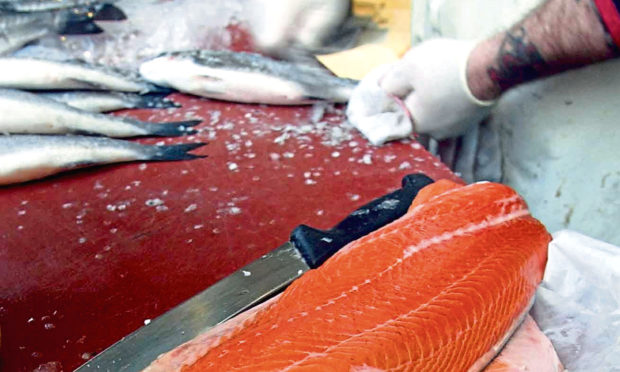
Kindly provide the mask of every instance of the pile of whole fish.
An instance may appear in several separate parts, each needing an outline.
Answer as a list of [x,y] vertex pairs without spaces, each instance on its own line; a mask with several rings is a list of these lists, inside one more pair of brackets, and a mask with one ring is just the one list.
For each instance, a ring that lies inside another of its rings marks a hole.
[[35,40],[51,34],[65,35],[102,33],[103,31],[94,21],[115,21],[127,19],[123,11],[111,4],[109,0],[105,2],[90,0],[0,0],[0,55],[10,53]]
[[[164,97],[170,92],[145,81],[135,73],[70,59],[58,60],[39,57],[0,56],[0,156],[0,186],[37,179],[66,170],[101,164],[135,161],[162,161],[195,159],[201,157],[186,153],[203,145],[199,143],[165,146],[149,146],[104,137],[177,136],[195,133],[191,128],[202,121],[196,120],[162,123],[153,123],[107,115],[102,113],[126,108],[160,108],[179,107]],[[89,0],[0,0],[0,54],[12,51],[33,40],[35,33],[29,34],[30,30],[38,30],[40,37],[51,33],[92,33],[101,31],[93,21],[125,19],[122,11],[110,4]]]
[[304,64],[275,60],[258,54],[227,51],[199,50],[168,52],[146,61],[139,66],[139,73],[78,61],[65,56],[29,53],[41,46],[22,47],[48,35],[102,33],[96,21],[117,21],[127,18],[122,10],[111,3],[116,0],[0,0],[0,134],[0,185],[28,181],[69,169],[112,162],[177,160],[192,159],[198,157],[186,153],[203,144],[190,144],[167,147],[146,146],[103,137],[178,136],[195,133],[192,127],[199,124],[199,120],[162,123],[150,123],[128,118],[109,116],[104,113],[121,109],[177,107],[164,97],[174,89],[186,93],[219,100],[247,103],[287,105],[310,104],[319,101],[346,102],[357,82],[336,77],[317,63]]

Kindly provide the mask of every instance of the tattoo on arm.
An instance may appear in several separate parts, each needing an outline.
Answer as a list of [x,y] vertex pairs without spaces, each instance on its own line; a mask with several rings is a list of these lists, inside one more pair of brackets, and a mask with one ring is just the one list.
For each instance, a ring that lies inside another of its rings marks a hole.
[[524,27],[520,27],[515,30],[507,32],[505,37],[502,42],[496,58],[496,67],[490,67],[487,71],[490,79],[503,91],[521,83],[533,80],[549,73],[550,66],[545,61],[535,44],[530,40]]
[[[471,54],[467,66],[468,84],[473,95],[482,100],[496,99],[505,91],[517,85],[578,67],[620,56],[620,51],[605,24],[595,0],[546,0],[520,22],[508,31],[496,35],[478,44]],[[620,4],[620,0],[613,0],[615,4]]]

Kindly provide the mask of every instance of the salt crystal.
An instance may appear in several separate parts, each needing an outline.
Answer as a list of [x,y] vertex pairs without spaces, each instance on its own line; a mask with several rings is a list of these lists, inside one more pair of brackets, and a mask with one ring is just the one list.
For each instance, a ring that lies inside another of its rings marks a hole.
[[158,198],[154,198],[156,199],[150,199],[145,202],[146,205],[149,206],[159,206],[165,203],[164,202],[164,201]]
[[400,169],[398,170],[402,170],[411,168],[411,164],[409,162],[405,161],[406,162],[401,163],[398,168]]

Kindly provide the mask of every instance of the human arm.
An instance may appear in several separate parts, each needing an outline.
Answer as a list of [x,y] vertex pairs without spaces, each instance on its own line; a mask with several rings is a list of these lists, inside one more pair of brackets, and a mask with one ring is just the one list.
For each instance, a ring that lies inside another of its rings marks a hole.
[[571,69],[606,60],[618,56],[618,49],[603,20],[595,1],[589,0],[549,0],[530,13],[526,18],[509,29],[494,36],[480,43],[471,51],[467,66],[467,82],[473,95],[482,100],[492,100],[498,98],[501,94],[514,86]]
[[[399,97],[404,103],[413,119],[414,130],[419,133],[429,134],[438,140],[458,135],[484,118],[497,98],[504,92],[517,85],[560,72],[618,56],[616,43],[620,43],[620,16],[615,8],[606,8],[606,13],[600,14],[599,9],[603,3],[612,4],[620,0],[548,0],[511,28],[479,43],[449,39],[429,40],[413,48],[383,75],[378,83],[387,94]],[[352,102],[365,93],[357,90],[352,97]],[[616,28],[610,19],[619,21]]]

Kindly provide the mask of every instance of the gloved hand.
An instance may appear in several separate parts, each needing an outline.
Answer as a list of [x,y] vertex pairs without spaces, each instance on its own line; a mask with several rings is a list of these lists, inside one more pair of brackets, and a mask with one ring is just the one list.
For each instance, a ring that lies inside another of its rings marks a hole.
[[253,36],[256,46],[263,52],[275,54],[291,46],[295,46],[310,50],[320,47],[324,38],[331,34],[347,17],[351,0],[252,0],[249,13],[250,17],[249,21],[250,31]]
[[387,94],[379,85],[380,80],[390,69],[394,68],[394,64],[386,64],[376,68],[368,74],[364,78],[355,88],[349,100],[346,113],[348,121],[356,127],[372,144],[379,146],[388,141],[404,138],[410,135],[412,131],[412,125],[406,107],[394,97]]
[[[378,84],[383,90],[385,97],[396,97],[401,98],[413,121],[413,130],[418,133],[428,134],[437,140],[460,135],[471,125],[479,123],[489,112],[494,101],[480,101],[471,94],[466,79],[466,68],[469,55],[474,46],[474,42],[445,39],[437,39],[424,42],[410,50],[401,60],[390,66],[378,80]],[[351,122],[363,132],[368,130],[368,119],[361,120],[363,113],[358,102],[362,96],[367,95],[367,91],[364,87],[365,80],[375,80],[377,77],[370,73],[354,92],[347,112]],[[390,134],[397,127],[402,127],[402,123],[384,121],[383,123],[376,123],[375,138],[379,138],[377,134],[382,127]]]

